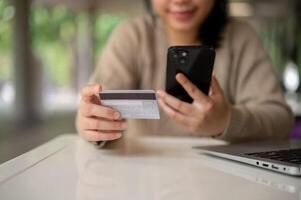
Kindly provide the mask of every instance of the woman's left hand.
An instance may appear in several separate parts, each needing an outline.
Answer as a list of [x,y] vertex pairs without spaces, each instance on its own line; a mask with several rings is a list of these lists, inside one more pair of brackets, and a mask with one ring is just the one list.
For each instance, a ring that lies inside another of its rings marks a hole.
[[176,75],[176,79],[182,86],[191,97],[194,101],[190,104],[180,100],[162,90],[157,90],[157,95],[159,104],[166,114],[180,125],[187,131],[196,135],[203,136],[216,136],[224,132],[230,119],[230,106],[226,99],[222,90],[217,80],[213,74],[212,78],[211,85],[208,97],[201,91],[181,73]]

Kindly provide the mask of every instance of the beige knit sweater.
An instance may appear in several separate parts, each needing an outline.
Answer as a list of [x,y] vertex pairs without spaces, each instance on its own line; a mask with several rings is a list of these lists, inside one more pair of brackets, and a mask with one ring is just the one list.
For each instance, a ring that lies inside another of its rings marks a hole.
[[[291,111],[285,102],[271,63],[259,39],[253,29],[246,23],[235,20],[231,20],[228,24],[224,32],[221,46],[217,51],[214,69],[215,74],[227,98],[231,105],[231,118],[227,128],[220,138],[233,142],[254,139],[275,138],[284,138],[288,136],[292,125],[293,119]],[[102,84],[105,89],[164,89],[165,85],[166,59],[168,44],[162,23],[159,19],[154,20],[149,16],[139,17],[123,23],[115,29],[102,54],[98,64],[89,82],[94,83]],[[161,120],[133,120],[129,121],[129,127],[126,134],[168,135],[187,136],[191,134],[185,132],[162,111],[160,111]]]

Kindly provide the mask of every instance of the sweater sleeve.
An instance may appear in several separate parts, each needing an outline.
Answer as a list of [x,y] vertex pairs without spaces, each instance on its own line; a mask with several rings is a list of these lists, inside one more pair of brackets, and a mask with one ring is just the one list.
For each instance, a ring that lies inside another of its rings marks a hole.
[[138,50],[138,46],[139,36],[136,30],[135,25],[132,21],[127,21],[120,24],[112,33],[109,40],[102,53],[99,60],[94,72],[90,78],[90,83],[95,83],[102,84],[104,89],[134,89],[138,86],[137,66]]
[[237,22],[238,23],[237,28],[232,30],[232,45],[233,59],[232,64],[234,68],[233,74],[231,76],[233,89],[233,102],[231,102],[231,117],[227,128],[221,136],[221,138],[232,142],[243,141],[247,141],[255,139],[279,139],[288,137],[293,123],[293,116],[291,111],[285,102],[281,89],[269,58],[264,49],[258,37],[253,29],[249,25]]

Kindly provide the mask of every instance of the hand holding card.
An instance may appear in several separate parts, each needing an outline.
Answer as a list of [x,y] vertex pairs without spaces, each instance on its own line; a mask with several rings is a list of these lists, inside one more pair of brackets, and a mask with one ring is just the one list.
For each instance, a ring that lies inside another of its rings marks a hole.
[[151,90],[105,90],[100,93],[101,104],[112,108],[120,112],[121,118],[128,119],[160,119],[160,118],[155,91]]
[[127,129],[127,124],[125,120],[121,119],[121,116],[119,112],[111,108],[105,106],[101,104],[100,99],[98,94],[102,91],[101,85],[89,85],[84,87],[81,93],[81,99],[78,110],[77,114],[76,123],[77,129],[80,135],[88,141],[91,142],[104,141],[108,141],[115,140],[121,137],[123,132]]

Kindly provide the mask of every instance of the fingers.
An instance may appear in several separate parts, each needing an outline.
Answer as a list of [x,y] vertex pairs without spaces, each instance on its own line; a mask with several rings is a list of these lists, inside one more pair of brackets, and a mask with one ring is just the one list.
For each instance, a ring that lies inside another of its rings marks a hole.
[[83,118],[81,123],[84,125],[83,130],[89,130],[106,131],[122,131],[126,130],[127,126],[127,123],[124,121],[108,121],[103,119],[89,118]]
[[105,141],[114,140],[119,138],[122,136],[122,132],[127,129],[127,125],[125,121],[109,121],[104,119],[100,119],[88,117],[84,117],[79,115],[77,119],[77,125],[80,135],[86,140],[91,142],[100,141]]
[[165,104],[166,104],[172,108],[178,111],[179,111],[184,114],[191,113],[195,110],[192,106],[191,104],[184,102],[171,95],[170,95],[165,92],[161,90],[158,90],[157,93],[158,97],[163,100]]
[[179,73],[176,75],[176,79],[182,86],[191,97],[195,100],[203,101],[204,102],[209,100],[207,96],[203,93],[188,79],[181,73]]
[[190,126],[192,122],[192,118],[186,116],[169,107],[162,99],[159,99],[158,102],[161,107],[169,117],[173,119],[178,123],[188,127]]
[[107,107],[95,104],[86,103],[82,103],[79,110],[82,115],[88,117],[97,117],[104,118],[112,120],[116,120],[120,119],[121,116],[119,112],[114,110],[114,109]]
[[95,94],[97,94],[102,91],[102,89],[101,85],[91,85],[84,87],[82,90],[81,94],[82,100],[86,102],[90,102],[95,98]]
[[85,130],[82,134],[81,132],[82,137],[86,140],[91,142],[102,141],[107,141],[119,139],[122,135],[122,133],[120,132],[108,133],[99,131],[89,130]]
[[121,116],[119,112],[111,108],[100,105],[100,100],[97,94],[102,91],[101,85],[91,85],[84,88],[81,93],[82,102],[81,102],[78,114],[77,126],[81,136],[88,141],[94,142],[97,141],[105,141],[118,139],[122,136],[122,132],[127,129],[127,125],[125,121],[120,120]]

